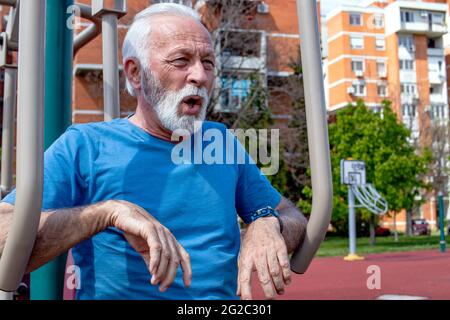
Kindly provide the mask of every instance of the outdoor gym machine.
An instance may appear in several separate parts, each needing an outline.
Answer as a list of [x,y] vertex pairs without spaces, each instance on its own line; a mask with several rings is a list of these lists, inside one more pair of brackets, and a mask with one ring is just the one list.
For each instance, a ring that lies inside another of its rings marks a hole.
[[19,45],[18,80],[20,84],[18,88],[17,133],[17,166],[16,203],[12,223],[0,262],[0,289],[9,292],[15,291],[18,287],[26,268],[34,243],[40,218],[42,196],[43,174],[43,126],[44,90],[45,0],[21,0],[20,4],[20,21],[27,21],[19,27]]
[[311,214],[308,223],[305,238],[303,244],[292,256],[291,267],[294,272],[304,273],[307,269],[325,236],[331,219],[332,203],[333,192],[332,187],[331,165],[330,156],[326,107],[322,67],[320,38],[317,6],[316,1],[306,0],[297,0],[297,8],[301,41],[301,54],[307,125],[308,141],[313,199]]
[[103,75],[104,97],[104,118],[106,122],[120,117],[120,98],[119,75],[118,50],[118,19],[122,16],[126,14],[126,0],[114,0],[114,7],[107,7],[104,2],[104,0],[93,0],[92,15],[102,19],[103,45]]
[[[17,186],[16,203],[13,221],[0,263],[0,289],[9,292],[16,291],[27,265],[35,239],[41,212],[43,172],[43,122],[44,70],[45,0],[20,0],[20,21],[24,22],[20,29],[19,48],[19,88],[18,97]],[[330,220],[332,204],[331,164],[329,150],[325,97],[323,84],[319,29],[316,2],[309,0],[297,0],[298,19],[301,36],[301,48],[311,172],[313,195],[312,210],[303,244],[293,253],[291,267],[294,272],[302,273],[306,271],[326,233]],[[125,13],[126,1],[114,0],[114,8],[106,8],[102,0],[93,0],[92,15],[88,14],[86,8],[80,10],[82,15],[102,18],[103,35],[105,119],[119,117],[119,98],[117,28],[117,18]],[[98,31],[98,22],[95,27],[89,28],[75,38],[75,51]],[[0,4],[17,4],[13,1],[0,0]],[[3,298],[12,297],[7,294]]]

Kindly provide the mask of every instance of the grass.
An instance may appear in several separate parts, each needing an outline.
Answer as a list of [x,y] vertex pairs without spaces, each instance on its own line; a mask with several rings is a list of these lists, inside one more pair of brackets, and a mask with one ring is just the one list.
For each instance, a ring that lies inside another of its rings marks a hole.
[[[375,246],[370,245],[370,239],[367,237],[361,238],[357,238],[356,247],[357,254],[361,254],[361,255],[373,253],[411,251],[431,249],[439,250],[439,239],[440,241],[439,235],[406,237],[400,234],[398,242],[395,242],[393,236],[383,237],[377,237]],[[348,238],[332,236],[334,237],[327,237],[321,246],[317,254],[318,257],[341,256],[346,256],[348,253]],[[449,250],[450,244],[450,236],[446,236],[447,250]]]

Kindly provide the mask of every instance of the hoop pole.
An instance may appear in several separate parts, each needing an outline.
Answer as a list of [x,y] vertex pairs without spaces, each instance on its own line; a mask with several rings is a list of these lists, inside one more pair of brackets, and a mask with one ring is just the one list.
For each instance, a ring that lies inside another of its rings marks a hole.
[[351,185],[348,189],[348,195],[349,217],[349,254],[351,255],[355,255],[356,253],[356,229],[355,208],[355,199],[353,191]]

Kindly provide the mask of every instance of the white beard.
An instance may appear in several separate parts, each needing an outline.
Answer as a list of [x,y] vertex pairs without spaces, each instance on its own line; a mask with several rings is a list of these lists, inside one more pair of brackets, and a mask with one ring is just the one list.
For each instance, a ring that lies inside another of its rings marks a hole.
[[[173,132],[181,130],[187,130],[191,135],[202,126],[198,124],[205,120],[206,116],[207,107],[209,103],[209,98],[207,90],[205,87],[198,88],[189,84],[180,90],[165,90],[159,81],[151,72],[143,72],[142,80],[141,80],[144,98],[154,109],[163,127],[168,130]],[[179,115],[179,108],[182,101],[187,97],[192,95],[196,95],[203,98],[203,103],[200,111],[197,116]]]

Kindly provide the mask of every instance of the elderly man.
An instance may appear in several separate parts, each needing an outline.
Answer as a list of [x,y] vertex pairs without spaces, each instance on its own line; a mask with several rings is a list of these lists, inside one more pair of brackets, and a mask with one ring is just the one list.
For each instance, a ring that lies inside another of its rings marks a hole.
[[[148,8],[137,15],[125,39],[123,51],[127,88],[138,99],[136,113],[127,119],[118,119],[108,122],[72,126],[45,153],[43,211],[38,234],[27,271],[36,269],[71,248],[75,264],[81,269],[77,299],[236,299],[251,299],[251,276],[255,269],[267,299],[282,294],[291,277],[288,253],[299,246],[307,222],[294,205],[280,195],[252,162],[219,164],[192,163],[174,164],[171,156],[175,143],[196,137],[195,121],[203,121],[214,80],[215,58],[210,35],[193,9],[175,4],[158,4]],[[15,202],[15,191],[1,202],[0,219],[0,254],[3,249]],[[241,244],[237,215],[250,224]],[[227,134],[225,127],[219,123],[202,122],[202,130],[213,128]],[[181,132],[173,142],[173,132]]]

